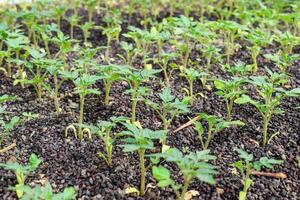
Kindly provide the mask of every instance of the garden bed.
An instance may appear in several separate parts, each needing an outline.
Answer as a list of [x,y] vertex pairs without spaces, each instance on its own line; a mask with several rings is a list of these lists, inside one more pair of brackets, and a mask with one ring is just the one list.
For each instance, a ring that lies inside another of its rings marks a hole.
[[[24,120],[13,128],[1,145],[2,148],[16,142],[16,146],[8,151],[0,154],[0,163],[11,161],[25,164],[32,153],[36,154],[42,161],[35,171],[29,174],[25,184],[32,186],[44,184],[47,179],[55,192],[62,191],[64,187],[74,186],[76,193],[76,199],[177,199],[171,188],[157,188],[157,181],[153,176],[150,168],[146,174],[146,183],[148,187],[144,196],[137,196],[137,194],[125,194],[126,188],[135,187],[139,189],[140,181],[139,158],[137,153],[123,153],[124,141],[117,139],[113,145],[112,166],[108,165],[97,153],[105,151],[105,145],[94,133],[91,140],[85,134],[83,140],[76,139],[70,130],[68,137],[64,137],[66,128],[73,123],[78,123],[80,101],[72,80],[64,81],[59,91],[61,113],[57,114],[51,94],[44,88],[42,92],[42,100],[38,99],[35,88],[28,84],[22,88],[21,84],[14,85],[15,79],[0,73],[0,96],[6,94],[18,97],[15,101],[8,101],[3,104],[9,113],[5,114],[4,121],[8,121],[13,116],[21,116],[25,112],[39,115],[29,120]],[[193,179],[188,189],[200,192],[193,199],[238,199],[239,191],[243,190],[243,178],[238,170],[232,164],[240,159],[235,149],[239,148],[253,155],[255,161],[264,156],[272,159],[283,160],[282,164],[274,165],[273,169],[262,168],[262,172],[283,173],[287,177],[282,179],[251,175],[252,185],[248,190],[247,199],[298,199],[300,191],[300,175],[299,171],[300,117],[299,107],[300,97],[294,94],[298,97],[284,98],[278,106],[285,113],[273,115],[270,120],[268,130],[268,137],[277,132],[264,148],[262,144],[263,136],[263,118],[257,108],[249,103],[243,105],[234,103],[230,121],[239,120],[243,122],[244,126],[232,126],[221,130],[209,143],[210,154],[217,158],[209,162],[216,167],[217,174],[214,175],[216,183],[212,185]],[[178,131],[174,131],[201,113],[213,114],[218,118],[226,118],[227,111],[224,99],[216,94],[217,90],[214,80],[230,80],[234,75],[221,68],[226,62],[225,45],[219,29],[211,31],[216,33],[213,44],[220,49],[219,54],[225,58],[213,61],[207,79],[207,89],[198,76],[193,84],[193,93],[198,95],[187,95],[183,88],[189,88],[189,83],[186,77],[178,75],[184,73],[182,61],[179,54],[171,60],[178,66],[170,76],[170,89],[173,95],[182,100],[185,96],[190,96],[189,111],[175,116],[168,128],[166,146],[179,148],[184,154],[203,150],[196,130],[193,124]],[[104,104],[105,93],[103,80],[99,78],[89,87],[100,91],[100,95],[90,94],[84,97],[84,124],[95,125],[100,121],[109,121],[111,117],[125,116],[132,120],[132,93],[124,92],[130,88],[130,83],[125,78],[113,82],[110,92],[110,100],[108,105]],[[127,64],[117,54],[127,57],[120,45],[120,41],[127,41],[136,46],[135,42],[124,35],[128,31],[128,13],[122,5],[120,19],[122,23],[119,41],[113,39],[107,56],[105,49],[100,49],[92,56],[96,66],[107,65],[109,63],[122,66]],[[95,9],[92,19],[96,25],[90,29],[91,35],[87,38],[92,47],[85,46],[82,29],[74,27],[74,38],[83,49],[94,48],[107,45],[107,38],[103,31],[94,29],[98,25],[106,26],[103,18],[110,8],[102,10]],[[257,58],[258,70],[254,72],[250,70],[244,75],[235,75],[250,80],[252,76],[268,76],[265,66],[275,72],[283,73],[276,63],[266,58],[265,54],[275,54],[283,49],[279,42],[275,39],[262,47]],[[137,104],[136,119],[142,127],[154,130],[163,130],[163,123],[157,113],[141,100]],[[237,62],[244,62],[244,68],[253,63],[251,55],[247,46],[252,46],[245,37],[238,34],[234,44],[240,44],[229,57],[231,69]],[[154,77],[145,78],[142,85],[150,88],[149,94],[142,97],[157,103],[161,102],[159,95],[165,88],[166,82],[163,72],[159,71]],[[16,176],[0,167],[0,199],[17,199],[16,192],[7,188],[16,185]],[[295,59],[286,70],[288,82],[275,85],[287,91],[300,87],[300,59]],[[191,50],[185,68],[194,68],[201,72],[197,67],[206,67],[206,57],[201,50],[201,42],[197,41]],[[74,51],[74,47],[67,53],[65,62],[68,70],[79,68],[78,60],[85,60],[79,55],[81,50]],[[130,65],[136,69],[141,70],[145,68],[160,69],[159,65],[151,59],[147,60],[138,55]],[[70,35],[70,24],[66,19],[74,13],[73,8],[68,8],[62,17],[60,29],[65,36]],[[183,183],[182,175],[174,163],[160,161],[170,170],[173,180]],[[264,102],[255,89],[255,84],[245,83],[242,87],[246,94],[256,100]],[[50,59],[62,60],[59,47],[56,42],[49,42]],[[147,58],[159,58],[158,47],[154,39],[147,51]],[[131,26],[143,27],[140,23],[144,13],[138,10],[132,15]],[[175,33],[171,32],[169,40],[163,41],[165,51],[176,51],[185,55],[186,52],[179,52],[175,44],[169,44]],[[79,16],[82,16],[81,23],[88,21],[88,12],[81,6],[75,8]],[[153,150],[146,151],[148,155],[161,152],[162,144],[155,140]],[[157,20],[161,22],[169,16],[168,10],[160,10]],[[279,19],[277,23],[278,30],[286,31],[287,27],[293,27],[289,22],[284,27]],[[208,19],[215,20],[220,18],[212,11],[204,14]],[[194,22],[201,21],[195,9],[191,8],[190,15],[194,17]],[[118,133],[127,129],[119,123],[111,132]],[[300,54],[300,47],[296,44],[288,56]],[[50,74],[44,81],[53,87],[53,78]],[[179,7],[173,15],[179,19],[183,7]],[[92,75],[98,74],[91,67],[87,74]],[[44,48],[44,44],[41,38],[37,46]],[[3,66],[7,69],[8,60],[4,58]],[[4,45],[2,51],[9,51],[9,45]],[[21,54],[25,52],[28,47],[22,47]],[[207,129],[207,123],[203,123],[205,134]],[[16,63],[11,73],[16,74]],[[273,35],[280,34],[269,28]],[[146,157],[146,165],[150,164],[149,157]],[[25,66],[28,77],[33,78]],[[239,21],[238,17],[234,18],[232,13],[232,20]],[[251,33],[251,26],[245,31]],[[53,18],[46,23],[55,22]],[[179,38],[184,33],[176,34]],[[24,36],[29,32],[25,29]],[[234,8],[238,13],[236,4]],[[83,62],[92,63],[88,60]],[[271,5],[269,0],[267,6]]]

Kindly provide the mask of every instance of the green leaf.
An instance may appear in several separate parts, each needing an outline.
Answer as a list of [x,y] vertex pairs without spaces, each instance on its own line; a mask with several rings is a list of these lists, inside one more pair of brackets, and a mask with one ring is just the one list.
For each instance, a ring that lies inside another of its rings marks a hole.
[[152,173],[154,177],[155,178],[160,181],[161,180],[169,179],[170,177],[170,171],[166,168],[162,166],[153,166],[152,169]]
[[119,145],[123,147],[124,147],[123,150],[125,152],[131,152],[139,150],[141,147],[139,145],[135,144],[126,144],[124,145]]
[[197,172],[196,176],[199,180],[209,184],[216,184],[216,180],[214,178],[211,174],[202,173],[201,174],[201,170],[199,170],[200,172]]
[[264,167],[272,169],[273,167],[273,165],[277,164],[281,164],[285,161],[281,160],[269,159],[266,157],[261,157],[260,160],[255,162],[254,164],[254,168],[259,171],[260,171],[262,167]]
[[252,99],[247,95],[242,95],[241,97],[237,98],[234,102],[238,104],[242,104],[251,103],[252,101]]
[[252,154],[248,154],[247,152],[242,149],[236,148],[238,149],[234,149],[239,153],[239,157],[245,160],[246,161],[252,161],[253,159],[253,155]]
[[29,160],[29,164],[30,168],[32,171],[36,169],[42,161],[43,160],[39,159],[37,155],[33,153],[33,154],[30,155]]

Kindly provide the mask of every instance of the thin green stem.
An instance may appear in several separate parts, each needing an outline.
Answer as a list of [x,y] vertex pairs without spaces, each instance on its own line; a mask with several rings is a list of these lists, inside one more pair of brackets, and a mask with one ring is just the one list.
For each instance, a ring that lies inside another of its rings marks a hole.
[[190,184],[190,181],[192,181],[188,178],[184,178],[184,186],[183,186],[180,198],[180,200],[184,200],[185,199],[185,195],[187,191]]
[[109,82],[105,85],[105,98],[104,103],[106,106],[109,105],[110,95],[110,91],[112,84],[113,83]]
[[132,97],[132,123],[136,122],[136,110],[137,104],[136,93],[134,93]]
[[54,88],[55,86],[54,91],[54,95],[53,99],[54,97],[54,101],[56,112],[56,114],[59,114],[61,112],[59,100],[58,95],[59,91],[59,87],[57,75],[55,73],[54,75]]
[[208,130],[209,128],[207,138],[204,146],[203,149],[204,150],[208,149],[208,147],[210,143],[210,141],[211,141],[213,137],[211,129],[213,128],[210,126],[209,126]]
[[141,180],[140,185],[140,194],[142,197],[145,193],[145,180],[146,174],[145,163],[144,154],[145,156],[145,151],[146,150],[142,149],[140,150],[139,150],[140,166],[141,178],[140,182]]
[[267,143],[267,132],[269,120],[267,116],[265,116],[263,120],[263,124],[264,122],[263,127],[263,147],[265,147]]
[[84,95],[81,94],[80,97],[80,109],[79,122],[79,126],[78,135],[80,140],[84,139],[83,138],[82,128],[81,125],[83,125],[83,118],[84,112],[83,114],[84,110],[84,99],[85,101]]
[[227,111],[227,117],[226,119],[229,123],[231,120],[231,115],[233,106],[233,102],[235,102],[231,99],[230,99],[226,101]]

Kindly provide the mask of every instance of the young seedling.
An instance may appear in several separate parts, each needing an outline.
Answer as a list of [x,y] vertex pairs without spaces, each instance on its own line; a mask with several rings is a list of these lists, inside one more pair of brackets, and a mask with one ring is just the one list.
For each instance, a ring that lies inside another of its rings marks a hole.
[[75,61],[75,63],[77,66],[76,70],[81,74],[85,73],[86,74],[90,73],[93,68],[94,67],[98,65],[94,58],[101,48],[101,47],[94,48],[92,47],[84,47],[84,48],[77,46],[75,46],[75,51],[78,57]]
[[244,77],[252,73],[252,69],[253,67],[254,66],[250,65],[243,63],[245,62],[239,61],[235,63],[234,62],[233,66],[227,64],[221,65],[222,70],[228,73],[233,76],[240,77]]
[[[8,48],[9,53],[10,52],[14,52],[16,60],[17,60],[20,58],[20,54],[21,50],[26,48],[27,47],[28,47],[29,42],[28,38],[24,35],[23,34],[21,31],[17,30],[16,31],[10,34],[8,38],[7,38],[5,42]],[[11,62],[7,61],[9,62],[8,65],[7,74],[10,78],[12,75],[12,69]],[[8,55],[11,56],[12,54]]]
[[14,172],[18,182],[15,186],[15,188],[18,198],[20,198],[22,197],[24,193],[22,187],[24,186],[26,178],[27,178],[28,174],[36,169],[42,161],[35,154],[31,154],[28,161],[29,161],[27,165],[22,165],[18,163],[9,163],[3,164],[5,163],[0,163],[0,167],[4,168],[4,169],[13,171]]
[[[181,74],[180,72],[180,76],[181,76],[185,77],[189,85],[188,90],[187,88],[183,88],[183,89],[187,94],[190,99],[190,102],[192,106],[193,104],[195,99],[197,95],[197,94],[194,94],[194,81],[198,78],[204,75],[205,74],[204,72],[200,72],[197,70],[193,68],[180,68]],[[198,94],[201,95],[199,92]]]
[[292,54],[293,50],[293,49],[295,46],[300,44],[300,37],[296,36],[295,36],[288,31],[284,32],[278,32],[277,36],[276,34],[275,37],[275,41],[279,42],[282,49],[285,54]]
[[136,57],[139,53],[139,50],[136,48],[130,43],[123,41],[120,44],[121,48],[125,51],[126,57],[122,56],[124,55],[118,54],[118,55],[127,65],[131,66],[132,64],[132,63]]
[[56,54],[54,58],[58,58],[59,57],[63,61],[64,65],[63,69],[66,69],[67,65],[67,54],[72,51],[72,42],[75,40],[71,40],[68,36],[64,35],[64,33],[58,30],[56,30],[57,34],[56,37],[52,38],[51,41],[55,43],[59,48],[59,50]]
[[154,59],[154,62],[158,64],[161,68],[163,72],[165,80],[167,86],[170,87],[170,80],[172,73],[177,67],[175,67],[175,65],[170,64],[170,61],[175,60],[177,57],[179,55],[174,52],[169,53],[164,51],[163,50],[160,54],[160,58]]
[[38,185],[34,187],[33,188],[27,185],[25,185],[19,189],[23,190],[24,194],[22,198],[22,200],[30,200],[28,199],[37,200],[41,199],[50,200],[72,200],[76,198],[76,192],[74,188],[72,187],[70,187],[64,188],[63,192],[55,194],[53,191],[51,184],[47,181],[44,187],[42,187]]
[[124,73],[124,77],[123,79],[129,83],[130,89],[125,92],[131,94],[132,108],[132,123],[134,124],[136,121],[136,109],[138,101],[142,100],[144,95],[145,96],[146,96],[149,90],[149,88],[145,86],[141,86],[144,82],[148,81],[150,78],[154,78],[156,74],[160,72],[160,70],[149,69],[137,70],[132,68],[131,70],[127,70],[127,71],[128,72]]
[[88,13],[88,22],[91,23],[92,23],[93,12],[95,11],[97,4],[98,6],[99,0],[84,0],[86,1],[82,1],[85,6],[86,6]]
[[61,26],[61,21],[67,10],[68,9],[67,4],[60,4],[56,5],[53,9],[54,14],[52,15],[56,18],[56,22],[59,29]]
[[240,104],[246,104],[248,103],[256,107],[262,116],[263,118],[263,139],[262,143],[265,148],[267,143],[268,133],[267,131],[269,123],[273,115],[282,114],[284,111],[279,108],[283,100],[288,97],[295,97],[300,95],[300,88],[296,88],[289,91],[287,91],[283,88],[280,87],[280,85],[287,82],[284,75],[273,72],[267,68],[268,76],[252,76],[249,81],[249,83],[253,84],[261,97],[263,98],[263,102],[254,99],[247,95],[243,95],[235,100],[235,103]]
[[83,24],[79,25],[79,26],[83,32],[84,40],[84,44],[85,46],[89,46],[88,39],[90,36],[90,32],[93,27],[94,27],[94,23],[92,22],[86,22]]
[[[9,34],[9,28],[7,24],[3,22],[1,22],[0,25],[0,51],[4,50],[3,49],[3,45],[5,40],[8,38]],[[1,61],[0,63],[1,65]]]
[[271,43],[271,39],[268,38],[270,38],[265,32],[258,30],[254,29],[254,30],[246,34],[246,39],[250,42],[252,46],[248,47],[249,51],[250,49],[253,65],[253,72],[256,73],[258,68],[257,62],[257,58],[261,50],[261,48]]
[[208,126],[207,130],[207,134],[206,141],[204,141],[204,128],[201,123],[196,121],[194,122],[195,128],[198,134],[203,151],[204,150],[208,149],[208,147],[211,141],[215,136],[216,134],[220,132],[224,129],[226,128],[230,128],[232,126],[242,126],[245,124],[244,123],[238,120],[232,121],[227,121],[214,115],[208,115],[204,113],[201,113],[197,118],[197,120],[203,120],[207,122]]
[[281,160],[269,159],[266,157],[261,157],[260,160],[253,162],[253,155],[248,153],[241,149],[235,149],[238,153],[241,160],[238,161],[232,164],[235,168],[239,170],[242,176],[243,190],[239,192],[239,200],[246,200],[247,196],[247,192],[248,190],[251,186],[253,182],[251,178],[251,173],[254,169],[257,171],[261,171],[262,167],[272,169],[274,164],[281,164],[284,162]]
[[[44,44],[45,49],[47,53],[49,59],[51,57],[51,53],[49,48],[49,44],[51,40],[52,36],[52,31],[57,31],[58,29],[57,25],[52,23],[52,24],[43,25],[38,24],[33,26],[32,29],[34,32],[37,38],[39,35]],[[36,49],[39,48],[37,39],[36,38],[35,47]]]
[[[12,130],[20,121],[20,117],[16,116],[12,117],[9,122],[5,122],[2,117],[1,115],[0,117],[0,126],[2,130],[0,135],[0,145],[1,147],[2,143],[6,137],[10,134]],[[5,113],[4,109],[0,107],[0,115],[4,113]]]
[[161,59],[161,54],[163,53],[167,54],[163,51],[164,44],[171,39],[171,34],[168,30],[164,30],[164,27],[162,23],[161,23],[156,27],[151,27],[150,33],[151,37],[155,42],[157,47],[158,55],[158,59]]
[[56,60],[49,60],[51,64],[47,67],[47,70],[52,77],[53,79],[54,87],[49,84],[46,87],[50,92],[53,99],[56,112],[57,115],[61,113],[62,109],[60,108],[59,95],[59,91],[61,87],[65,80],[65,79],[63,76],[64,73],[68,73],[63,70],[64,65],[62,61]]
[[35,34],[33,30],[32,31],[32,27],[36,25],[40,17],[40,16],[37,10],[34,7],[30,10],[25,10],[20,12],[18,17],[22,20],[22,23],[24,23],[28,31],[28,38],[33,40],[36,45],[36,39],[37,39]]
[[95,134],[105,145],[105,153],[99,152],[96,154],[105,161],[108,166],[112,166],[112,156],[114,144],[116,140],[117,136],[115,133],[112,133],[112,129],[119,123],[123,122],[128,121],[128,118],[126,117],[112,117],[111,116],[110,121],[102,121],[95,126],[86,126],[86,128],[90,129],[92,134]]
[[152,43],[153,43],[153,39],[149,31],[140,29],[140,28],[129,26],[128,29],[129,31],[122,35],[125,37],[133,40],[135,44],[135,49],[138,49],[136,50],[135,51],[136,55],[134,55],[134,57],[139,56],[142,58],[142,62],[145,67],[147,61],[147,57]]
[[223,98],[225,100],[226,104],[227,111],[227,115],[226,119],[228,122],[231,121],[231,116],[233,105],[235,100],[245,93],[245,92],[242,88],[243,85],[246,81],[242,78],[236,77],[234,77],[228,80],[224,80],[218,79],[214,80],[214,84],[217,90],[215,93],[219,96]]
[[106,35],[107,41],[106,49],[105,54],[105,58],[106,62],[110,63],[109,54],[111,50],[111,44],[113,40],[119,41],[119,36],[121,31],[121,27],[118,23],[118,25],[109,27],[105,27],[101,26],[100,29],[102,30],[102,34]]
[[198,30],[197,23],[192,20],[191,19],[184,16],[180,16],[180,18],[176,18],[175,25],[174,23],[174,28],[175,40],[170,41],[176,46],[179,55],[183,55],[181,57],[181,63],[183,67],[183,68],[187,68],[190,55],[191,52],[194,48],[197,42],[197,38],[201,33],[199,28]]
[[206,59],[206,64],[205,73],[201,79],[202,84],[204,88],[210,88],[207,85],[207,79],[210,73],[211,69],[212,62],[219,59],[220,55],[219,56],[220,49],[215,46],[211,44],[207,45],[206,44],[202,50],[202,52],[203,54]]
[[124,73],[125,75],[128,71],[129,70],[127,66],[113,65],[95,65],[93,69],[97,72],[98,76],[103,80],[105,89],[105,96],[104,103],[107,107],[109,105],[110,95],[110,91],[112,86],[115,82],[123,79]]
[[263,56],[267,59],[272,61],[276,63],[276,65],[280,70],[281,73],[285,73],[292,64],[293,63],[300,58],[300,54],[295,54],[289,55],[281,51],[279,51],[275,54],[266,54]]
[[[192,152],[187,155],[183,155],[181,151],[175,148],[171,148],[165,152],[161,154],[153,154],[151,158],[163,158],[165,161],[174,163],[178,166],[179,170],[183,177],[184,182],[183,185],[177,182],[171,178],[171,174],[169,170],[165,167],[161,165],[152,167],[152,173],[154,177],[157,181],[157,186],[160,188],[164,188],[171,187],[175,194],[178,200],[184,200],[190,184],[195,178],[201,181],[212,185],[216,183],[216,182],[213,176],[217,173],[215,169],[216,167],[209,163],[208,162],[217,158],[214,156],[210,155],[210,150]],[[158,159],[152,159],[156,164]]]
[[[79,140],[82,140],[84,136],[84,132],[87,132],[90,136],[90,130],[86,129],[82,129],[83,125],[84,125],[83,120],[84,122],[84,107],[85,99],[86,95],[90,94],[94,94],[99,95],[100,91],[96,89],[92,89],[91,87],[98,79],[99,81],[99,77],[94,75],[84,74],[78,77],[78,73],[75,73],[69,77],[72,78],[75,85],[75,93],[79,95],[80,99],[79,110],[79,119],[78,124],[70,125],[66,128],[65,133],[65,137],[69,136],[68,135],[68,130],[72,130],[74,134],[76,139],[77,139],[77,135]],[[79,126],[78,127],[78,131],[76,130],[75,125]]]
[[[172,122],[174,118],[182,114],[186,113],[190,110],[188,110],[189,98],[187,97],[182,100],[180,100],[171,94],[171,89],[167,86],[159,95],[160,98],[162,102],[161,104],[156,103],[148,99],[145,100],[145,104],[151,107],[158,115],[162,121],[163,123],[163,131],[164,129],[167,135],[167,133],[168,129]],[[162,144],[166,143],[167,136],[166,134],[163,140],[162,139]]]
[[231,57],[234,53],[238,45],[236,43],[235,45],[235,40],[240,37],[240,33],[246,28],[236,22],[232,21],[225,21],[221,20],[216,22],[211,23],[211,25],[214,29],[219,30],[220,30],[224,38],[225,51],[226,57],[226,63],[229,64],[230,64],[230,59]]
[[74,27],[78,25],[80,20],[81,20],[81,17],[79,16],[74,14],[74,15],[71,16],[67,18],[67,19],[70,24],[70,36],[72,40],[74,37]]
[[136,151],[138,152],[140,163],[139,161],[141,175],[140,176],[140,194],[142,197],[145,193],[145,189],[146,175],[147,168],[145,166],[145,154],[147,150],[152,150],[155,148],[154,145],[154,140],[162,140],[164,137],[165,133],[166,132],[162,130],[158,131],[153,131],[149,129],[137,128],[135,125],[122,123],[127,129],[126,131],[122,131],[119,135],[122,136],[126,136],[126,138],[121,140],[122,141],[126,143],[122,145],[119,146],[123,147],[123,151],[131,153]]
[[2,130],[0,133],[0,148],[2,145],[2,143],[6,136],[9,135],[11,130],[20,122],[20,118],[16,116],[14,116],[8,123],[4,118],[5,114],[6,114],[10,113],[5,111],[5,107],[1,105],[2,104],[8,101],[13,101],[17,99],[17,97],[13,96],[5,95],[1,95],[3,96],[0,96],[0,127]]

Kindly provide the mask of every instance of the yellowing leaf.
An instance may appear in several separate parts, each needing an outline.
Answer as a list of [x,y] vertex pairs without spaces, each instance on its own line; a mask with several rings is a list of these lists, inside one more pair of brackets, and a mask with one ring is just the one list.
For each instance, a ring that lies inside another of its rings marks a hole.
[[152,64],[147,64],[143,67],[148,70],[152,69]]
[[156,188],[156,187],[153,183],[149,183],[148,185],[147,183],[146,190],[148,190],[150,188]]
[[134,124],[137,128],[142,129],[143,129],[142,126],[139,121],[135,121],[137,122],[134,122]]
[[198,191],[194,190],[191,190],[186,193],[185,194],[184,200],[191,200],[193,196],[197,196],[200,195]]
[[129,194],[136,193],[138,196],[140,192],[139,191],[139,190],[134,187],[130,187],[125,189],[125,194]]
[[163,153],[170,149],[170,146],[166,145],[163,145],[162,148],[162,153]]

